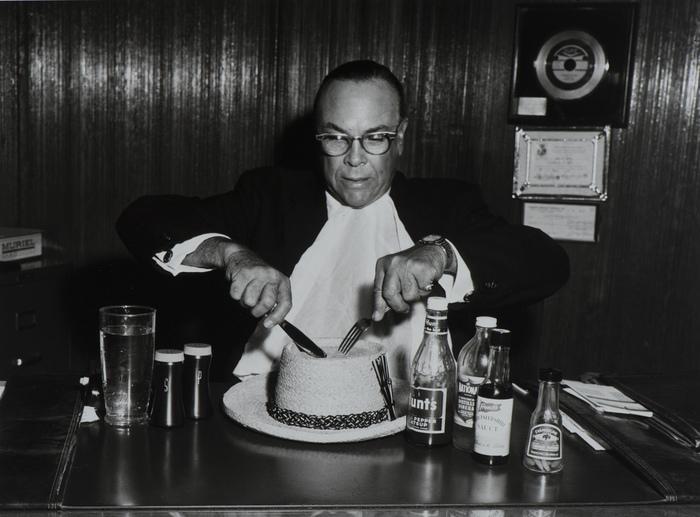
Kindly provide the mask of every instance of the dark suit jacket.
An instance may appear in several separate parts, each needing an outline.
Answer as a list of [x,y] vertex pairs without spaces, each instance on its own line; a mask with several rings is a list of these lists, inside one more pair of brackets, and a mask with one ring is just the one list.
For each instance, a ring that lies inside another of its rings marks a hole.
[[[471,272],[475,290],[464,304],[450,304],[449,324],[456,352],[473,332],[475,315],[498,316],[500,324],[512,330],[518,339],[527,341],[534,337],[530,317],[524,313],[523,306],[544,298],[557,290],[568,279],[568,258],[561,247],[539,230],[507,223],[489,212],[477,187],[457,180],[439,179],[409,179],[397,172],[391,187],[391,195],[400,218],[414,241],[428,234],[441,234],[456,246]],[[121,238],[133,255],[146,264],[153,265],[152,256],[198,234],[210,232],[222,233],[251,248],[272,266],[289,276],[302,253],[313,243],[327,218],[323,175],[310,172],[265,168],[246,172],[240,178],[233,191],[204,199],[168,195],[142,197],[130,205],[119,218],[117,228]],[[208,275],[180,275],[175,279],[163,278],[155,288],[160,292],[158,339],[167,347],[190,340],[207,341],[215,346],[214,376],[224,380],[234,366],[255,323],[251,316],[235,308],[219,272]]]
[[[234,240],[251,248],[272,266],[289,276],[303,252],[311,245],[327,219],[323,178],[318,173],[268,168],[247,171],[240,178],[233,191],[204,199],[175,196],[149,196],[138,199],[124,211],[117,223],[118,232],[129,250],[138,258],[150,262],[153,254],[201,233],[216,232],[227,234]],[[539,230],[519,225],[511,225],[489,212],[477,187],[457,180],[443,179],[407,179],[402,173],[396,173],[390,193],[402,222],[414,241],[428,234],[439,234],[447,238],[456,246],[469,268],[475,285],[474,293],[466,300],[473,308],[486,309],[534,302],[555,292],[569,278],[568,259],[561,247]]]

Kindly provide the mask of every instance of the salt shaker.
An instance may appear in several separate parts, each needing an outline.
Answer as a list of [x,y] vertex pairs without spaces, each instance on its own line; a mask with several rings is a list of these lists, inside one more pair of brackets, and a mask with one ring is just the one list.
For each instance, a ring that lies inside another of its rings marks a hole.
[[212,352],[211,345],[202,343],[191,343],[184,346],[184,403],[186,416],[191,419],[203,419],[211,416],[211,405],[209,387],[209,373],[212,357]]
[[161,427],[173,427],[182,426],[184,422],[184,412],[182,390],[182,375],[184,356],[182,351],[174,349],[160,349],[155,352],[153,388],[154,392],[150,424]]

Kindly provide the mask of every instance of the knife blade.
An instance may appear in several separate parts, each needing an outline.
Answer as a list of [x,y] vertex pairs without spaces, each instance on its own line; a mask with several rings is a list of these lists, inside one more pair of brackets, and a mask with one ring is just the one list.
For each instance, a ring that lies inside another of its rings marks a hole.
[[283,320],[279,325],[295,343],[299,349],[315,357],[324,358],[327,356],[325,352],[301,331],[292,324],[285,320]]

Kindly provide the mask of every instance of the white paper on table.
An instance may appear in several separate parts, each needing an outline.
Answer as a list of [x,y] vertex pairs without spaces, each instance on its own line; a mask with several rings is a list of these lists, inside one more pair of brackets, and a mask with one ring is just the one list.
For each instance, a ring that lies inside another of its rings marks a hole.
[[91,406],[84,406],[83,411],[81,417],[80,423],[88,423],[98,421],[99,417],[96,412],[95,408]]
[[562,419],[562,426],[571,433],[577,435],[592,448],[597,451],[603,451],[608,450],[603,445],[592,437],[589,433],[567,414],[563,411],[561,411]]
[[652,417],[654,413],[641,404],[635,401],[614,387],[610,386],[595,384],[590,384],[572,380],[564,380],[562,383],[564,391],[582,400],[590,405],[596,410],[601,412],[636,415],[646,417]]

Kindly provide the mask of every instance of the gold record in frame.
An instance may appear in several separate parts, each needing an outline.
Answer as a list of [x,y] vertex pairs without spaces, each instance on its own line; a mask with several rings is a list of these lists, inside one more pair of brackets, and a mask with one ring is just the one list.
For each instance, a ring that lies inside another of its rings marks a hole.
[[604,78],[608,70],[608,62],[604,51],[598,40],[585,31],[567,30],[555,34],[543,44],[534,62],[537,79],[542,87],[552,98],[562,100],[573,100],[582,98],[594,91]]

